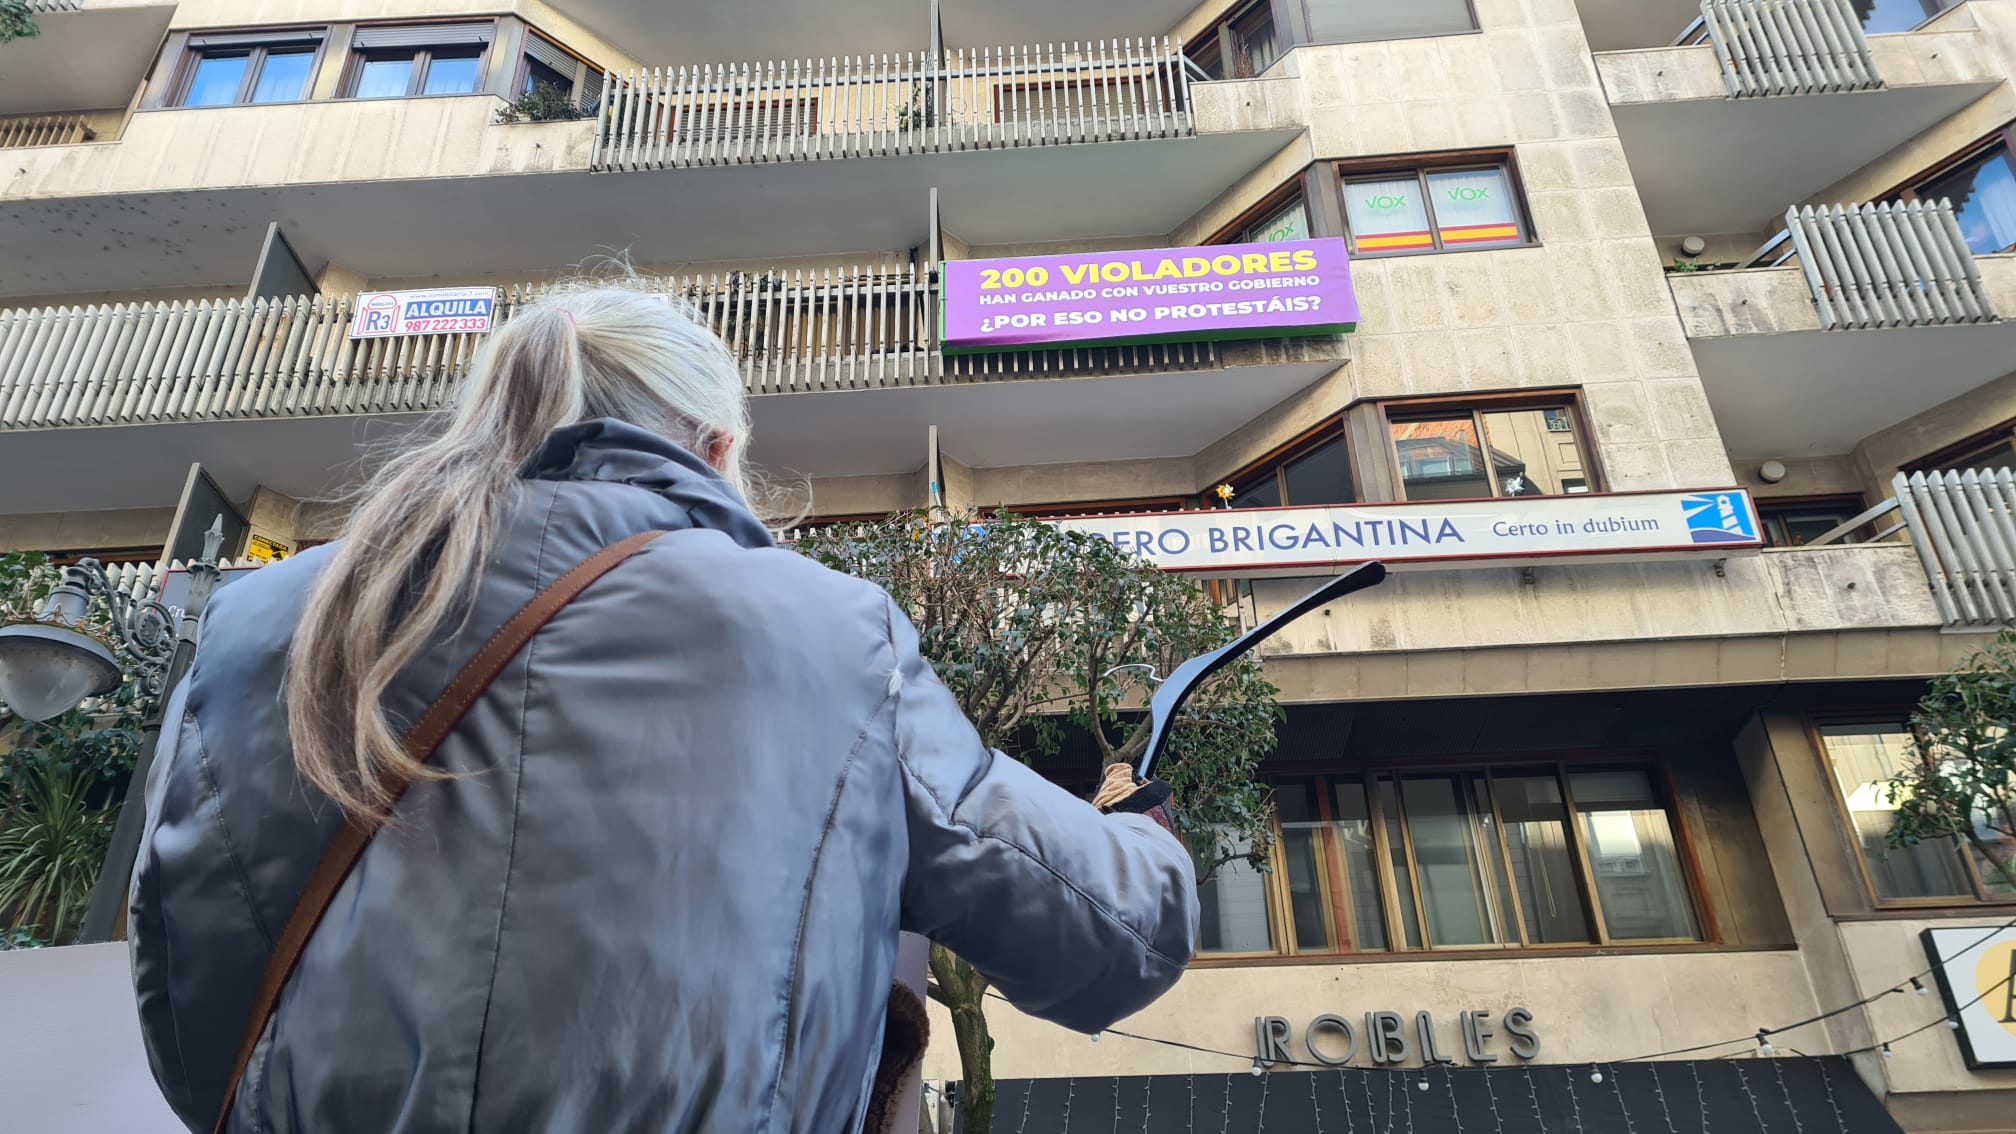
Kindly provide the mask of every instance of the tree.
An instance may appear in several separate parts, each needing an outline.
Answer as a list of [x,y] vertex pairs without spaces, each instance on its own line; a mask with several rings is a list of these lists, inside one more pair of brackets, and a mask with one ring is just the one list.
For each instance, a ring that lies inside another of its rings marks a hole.
[[1928,840],[1952,839],[1970,846],[2012,888],[2016,888],[2016,731],[2016,631],[2005,630],[1991,643],[1933,682],[1911,717],[1913,761],[1886,783],[1885,790],[1898,818],[1887,838],[1892,847],[1904,847]]
[[[28,722],[0,709],[0,934],[3,948],[65,943],[78,927],[106,855],[126,781],[131,775],[141,742],[139,706],[143,695],[137,675],[130,674],[113,692],[45,722]],[[0,553],[0,624],[33,620],[59,576],[39,553]],[[83,629],[105,635],[108,629],[101,604],[93,603]]]
[[[922,652],[989,745],[1025,760],[1059,754],[1069,739],[1096,750],[1100,766],[1138,763],[1151,737],[1144,709],[1156,679],[1187,658],[1227,643],[1239,628],[1197,585],[1091,535],[1003,513],[951,515],[918,512],[813,532],[797,549],[829,567],[882,584],[917,626]],[[1271,800],[1255,779],[1258,763],[1273,748],[1277,692],[1251,658],[1229,668],[1195,694],[1173,730],[1158,774],[1175,788],[1176,819],[1204,877],[1216,867],[1241,858],[1263,869],[1272,843]],[[995,1100],[984,976],[949,950],[931,947],[929,994],[950,1013],[964,1080],[960,1101],[965,1131],[989,1134]]]
[[25,0],[0,0],[0,44],[5,44],[17,39],[34,37],[39,34],[39,29]]

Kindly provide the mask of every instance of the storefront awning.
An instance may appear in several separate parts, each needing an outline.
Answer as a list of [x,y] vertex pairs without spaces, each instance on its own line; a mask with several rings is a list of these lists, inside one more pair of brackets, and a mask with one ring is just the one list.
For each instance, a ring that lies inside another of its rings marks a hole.
[[1822,1130],[1847,1134],[1900,1134],[1900,1129],[1843,1057],[1761,1058],[1651,1063],[1440,1068],[1393,1071],[1352,1068],[1312,1071],[1280,1070],[1258,1077],[1243,1073],[998,1081],[994,1123],[996,1130],[1072,1134],[1119,1131],[1165,1134],[1229,1130],[1267,1134],[1354,1134],[1473,1132],[1486,1134],[1798,1134]]

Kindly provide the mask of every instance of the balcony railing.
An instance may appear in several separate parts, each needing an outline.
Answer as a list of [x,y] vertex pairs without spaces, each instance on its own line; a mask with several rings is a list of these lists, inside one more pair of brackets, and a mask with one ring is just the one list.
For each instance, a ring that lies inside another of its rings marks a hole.
[[[352,296],[146,303],[0,311],[0,431],[222,419],[423,412],[443,406],[484,336],[468,333],[357,340],[348,335],[356,304]],[[1211,369],[1223,366],[1216,344],[1194,343],[943,356],[937,344],[938,291],[929,272],[909,267],[674,277],[657,282],[660,290],[690,303],[733,352],[751,395],[934,385],[952,382]],[[500,318],[538,293],[531,286],[508,289],[500,305]]]
[[58,115],[16,116],[0,117],[0,149],[74,144],[93,140],[95,136],[85,116],[73,114]]
[[605,102],[598,124],[591,169],[626,170],[881,156],[951,150],[1008,148],[1112,140],[1192,136],[1195,129],[1188,90],[1194,70],[1177,44],[1145,40],[775,62],[684,66],[604,75]]
[[1751,260],[1782,264],[1796,257],[1812,291],[1823,330],[1942,325],[1993,322],[1999,318],[1949,201],[1788,208],[1785,223],[1791,249],[1776,240]]
[[1882,87],[1862,25],[1849,0],[1703,0],[1701,20],[1675,41],[1684,45],[1706,41],[1712,44],[1731,98],[1868,90]]
[[1990,625],[2016,622],[2016,471],[2003,470],[1898,474],[1893,483],[1894,501],[1903,515],[1931,583],[1941,613],[1948,625]]

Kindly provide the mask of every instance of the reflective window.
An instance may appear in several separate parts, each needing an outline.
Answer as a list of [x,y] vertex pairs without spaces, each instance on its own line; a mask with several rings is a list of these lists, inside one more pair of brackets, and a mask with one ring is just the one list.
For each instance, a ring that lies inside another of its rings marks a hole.
[[415,60],[408,56],[367,59],[360,69],[353,97],[364,98],[404,97],[410,88]]
[[1888,836],[1896,822],[1896,810],[1884,785],[1915,759],[1911,735],[1901,722],[1863,724],[1822,724],[1818,730],[1840,791],[1851,832],[1858,845],[1871,882],[1879,900],[1935,899],[1974,900],[1976,891],[1967,856],[1954,838],[1922,841],[1907,847],[1889,847]]
[[1453,34],[1477,29],[1468,0],[1415,0],[1402,4],[1369,0],[1302,0],[1313,43],[1361,42]]
[[1586,768],[1543,764],[1462,770],[1353,773],[1276,782],[1277,840],[1270,871],[1261,874],[1242,864],[1225,869],[1205,887],[1207,952],[1319,954],[1426,949],[1467,949],[1696,940],[1701,928],[1677,836],[1678,822],[1651,767],[1643,765]]
[[479,54],[469,54],[450,56],[436,54],[429,63],[422,89],[423,94],[464,94],[476,92],[481,60]]
[[181,105],[192,107],[226,105],[236,103],[250,63],[249,55],[212,56],[202,57],[196,64]]
[[[1341,431],[1307,443],[1287,455],[1231,481],[1236,491],[1229,503],[1234,507],[1303,506],[1354,502],[1357,498],[1349,450]],[[1207,494],[1203,502],[1206,507],[1222,506],[1216,498]]]
[[1519,245],[1529,240],[1507,167],[1502,162],[1479,166],[1398,171],[1362,176],[1345,175],[1342,181],[1346,218],[1354,253],[1368,255]]
[[256,103],[298,101],[307,97],[315,56],[314,49],[303,48],[284,51],[272,51],[267,53],[249,101]]
[[1915,195],[1925,201],[1951,200],[1965,242],[1976,255],[2006,251],[2016,248],[2016,171],[2008,144],[1999,145],[1973,158],[1956,169],[1918,187]]
[[1496,497],[1561,495],[1588,491],[1591,478],[1574,413],[1567,406],[1537,406],[1505,409],[1466,408],[1443,411],[1396,409],[1388,413],[1390,434],[1406,500],[1446,500]]

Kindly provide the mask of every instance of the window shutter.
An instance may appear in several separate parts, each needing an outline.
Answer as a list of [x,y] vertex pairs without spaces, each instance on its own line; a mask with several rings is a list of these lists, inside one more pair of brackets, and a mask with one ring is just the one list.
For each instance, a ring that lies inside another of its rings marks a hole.
[[528,32],[525,41],[525,55],[564,74],[574,74],[580,62],[575,57],[536,32]]
[[284,29],[271,31],[191,36],[187,44],[190,50],[210,50],[266,46],[271,47],[319,43],[327,35],[324,28]]
[[591,65],[586,72],[576,98],[576,103],[585,110],[594,110],[599,106],[602,96],[603,74],[601,70]]
[[358,50],[474,45],[487,45],[494,36],[495,26],[492,22],[456,24],[432,24],[360,27],[353,32],[352,47]]

